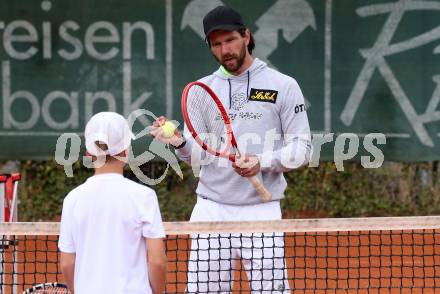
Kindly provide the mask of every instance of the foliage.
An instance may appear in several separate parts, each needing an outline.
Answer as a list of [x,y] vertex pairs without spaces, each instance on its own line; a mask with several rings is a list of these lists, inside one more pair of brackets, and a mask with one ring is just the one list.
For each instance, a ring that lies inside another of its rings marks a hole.
[[[388,163],[378,169],[365,169],[357,163],[345,164],[345,171],[337,171],[333,164],[321,162],[320,168],[305,168],[287,173],[286,177],[289,184],[286,193],[286,198],[283,203],[283,208],[286,214],[291,217],[298,217],[311,215],[335,217],[418,215],[427,215],[439,213],[440,189],[439,175],[435,168],[436,164],[422,164]],[[429,178],[432,180],[427,184],[422,175],[431,170]]]
[[[440,178],[437,162],[420,164],[394,163],[386,163],[379,169],[365,169],[357,163],[345,163],[345,171],[337,171],[332,162],[322,162],[318,168],[305,167],[285,174],[288,185],[285,198],[282,202],[284,216],[292,218],[309,217],[339,217],[417,215],[428,215],[440,213]],[[36,221],[59,220],[63,199],[68,192],[91,175],[93,171],[84,167],[79,163],[74,164],[74,178],[67,178],[62,167],[51,161],[20,161],[20,170],[22,177],[19,187],[19,220],[24,221]],[[181,179],[170,169],[165,180],[153,187],[159,198],[163,219],[168,221],[187,220],[196,201],[195,192],[197,181],[189,167],[182,163],[181,167],[185,176]],[[148,164],[142,168],[145,174],[152,178],[162,175],[166,167],[165,163],[155,162]],[[132,172],[127,170],[124,175],[136,181]]]
[[64,172],[63,167],[59,165],[54,161],[21,161],[20,171],[22,178],[19,184],[19,201],[18,216],[20,221],[35,221],[58,220],[61,214],[63,200],[67,193],[75,187],[85,181],[87,177],[92,174],[92,170],[84,168],[79,162],[75,163],[73,168],[75,176],[71,178],[67,177]]

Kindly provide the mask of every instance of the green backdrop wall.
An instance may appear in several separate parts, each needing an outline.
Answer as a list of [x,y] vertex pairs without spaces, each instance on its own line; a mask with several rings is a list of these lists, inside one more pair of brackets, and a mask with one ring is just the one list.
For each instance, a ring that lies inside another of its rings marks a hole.
[[[54,155],[56,142],[60,134],[70,132],[81,134],[88,118],[95,112],[108,109],[117,111],[127,116],[134,109],[146,109],[157,115],[164,114],[180,121],[180,93],[185,84],[213,72],[217,66],[205,44],[201,21],[204,14],[216,5],[228,4],[241,11],[257,42],[255,55],[277,69],[297,79],[307,100],[311,128],[315,134],[330,134],[331,142],[323,145],[321,159],[332,159],[334,141],[342,133],[353,133],[359,136],[361,152],[365,135],[371,133],[383,133],[386,137],[386,144],[378,145],[387,160],[416,161],[438,160],[440,156],[440,1],[402,1],[268,0],[211,0],[67,0],[63,1],[35,0],[2,0],[0,6],[0,159],[31,159],[46,158]],[[141,130],[153,117],[147,115],[137,122],[136,129]],[[146,146],[140,138],[136,146]]]

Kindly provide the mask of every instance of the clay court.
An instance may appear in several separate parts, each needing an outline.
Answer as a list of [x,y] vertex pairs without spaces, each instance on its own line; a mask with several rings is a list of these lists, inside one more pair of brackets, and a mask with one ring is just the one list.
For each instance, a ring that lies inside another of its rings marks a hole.
[[[355,231],[345,232],[285,233],[285,257],[289,283],[293,293],[434,293],[436,287],[440,287],[440,230],[415,230],[413,231]],[[10,247],[3,252],[2,286],[5,294],[18,293],[34,284],[45,282],[64,281],[58,267],[57,235],[52,236],[17,236],[18,245]],[[188,235],[172,235],[167,239],[168,265],[168,278],[167,293],[185,293],[187,266],[191,243]],[[250,293],[248,280],[239,263],[234,278],[234,293]],[[14,279],[14,273],[16,287],[12,286]]]

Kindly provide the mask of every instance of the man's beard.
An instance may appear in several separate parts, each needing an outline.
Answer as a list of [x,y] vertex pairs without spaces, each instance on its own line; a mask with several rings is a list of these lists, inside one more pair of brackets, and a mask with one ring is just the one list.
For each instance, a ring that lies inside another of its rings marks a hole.
[[[216,56],[214,56],[219,63],[229,72],[233,73],[239,70],[243,64],[245,60],[246,54],[246,45],[244,41],[243,44],[238,56],[234,54],[227,54],[223,56],[223,60],[219,60]],[[228,66],[225,61],[227,59],[231,59],[229,58],[234,58],[236,61],[235,65]]]

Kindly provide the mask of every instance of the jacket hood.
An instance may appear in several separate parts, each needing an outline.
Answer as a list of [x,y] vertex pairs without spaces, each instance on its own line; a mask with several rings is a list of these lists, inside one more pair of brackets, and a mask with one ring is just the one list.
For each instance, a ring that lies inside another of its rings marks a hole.
[[267,64],[259,59],[258,58],[254,58],[253,62],[250,67],[239,75],[237,76],[230,74],[229,74],[224,70],[222,70],[221,65],[218,70],[213,73],[216,77],[226,80],[241,80],[245,81],[248,79],[248,75],[253,76],[266,67],[267,67]]

